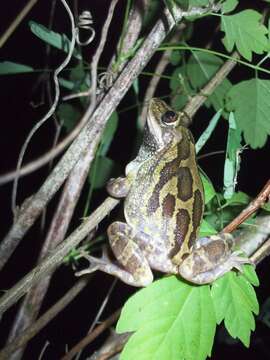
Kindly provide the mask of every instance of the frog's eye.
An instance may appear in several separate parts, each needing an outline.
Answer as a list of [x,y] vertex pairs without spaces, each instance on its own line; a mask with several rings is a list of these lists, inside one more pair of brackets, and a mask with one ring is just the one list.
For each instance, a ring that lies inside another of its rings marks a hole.
[[170,111],[166,111],[161,117],[161,121],[166,124],[171,124],[175,122],[178,118],[177,113],[173,112],[175,111],[168,110]]

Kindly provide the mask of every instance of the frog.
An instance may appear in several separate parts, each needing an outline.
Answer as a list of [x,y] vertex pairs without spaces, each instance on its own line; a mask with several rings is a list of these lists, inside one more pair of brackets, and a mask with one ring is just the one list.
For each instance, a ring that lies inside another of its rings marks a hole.
[[185,116],[183,112],[175,111],[165,102],[158,98],[152,98],[148,106],[147,119],[143,133],[143,139],[137,155],[125,168],[125,176],[110,180],[107,185],[108,193],[115,198],[124,198],[124,214],[126,222],[116,221],[109,226],[107,231],[110,247],[117,261],[111,261],[106,250],[100,259],[87,254],[83,255],[90,263],[89,267],[77,273],[79,275],[99,270],[115,276],[131,286],[144,287],[153,282],[153,270],[168,274],[175,274],[187,281],[197,285],[211,283],[224,274],[234,268],[241,271],[243,263],[250,263],[249,259],[242,257],[239,252],[234,250],[234,239],[231,234],[222,233],[208,237],[199,238],[199,230],[204,210],[204,190],[197,163],[194,139],[185,121]]

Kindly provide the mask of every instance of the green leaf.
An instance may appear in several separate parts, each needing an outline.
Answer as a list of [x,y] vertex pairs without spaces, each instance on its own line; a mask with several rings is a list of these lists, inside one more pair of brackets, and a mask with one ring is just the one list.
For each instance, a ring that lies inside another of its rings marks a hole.
[[109,158],[104,156],[97,156],[95,159],[93,166],[91,168],[89,175],[89,180],[91,184],[93,190],[102,188],[106,185],[107,181],[111,178],[113,170],[115,166],[115,162]]
[[[212,79],[212,78],[223,64],[222,60],[216,56],[212,54],[201,52],[193,52],[191,57],[189,59],[187,66],[187,75],[190,81],[193,88],[198,91]],[[225,96],[231,87],[231,83],[228,79],[224,79],[222,82],[209,97],[207,101],[206,106],[212,104],[216,111],[217,111],[224,107],[224,102]]]
[[189,3],[190,6],[198,7],[203,6],[208,6],[209,4],[209,0],[190,0]]
[[253,313],[258,314],[259,310],[259,307],[255,292],[253,288],[244,276],[231,271],[213,283],[211,292],[215,307],[217,322],[220,323],[223,319],[226,328],[231,336],[234,338],[239,338],[246,347],[249,347],[250,336],[250,332],[255,329],[255,323]]
[[170,276],[157,281],[138,292],[128,300],[124,306],[116,328],[117,332],[137,331],[129,340],[124,349],[121,355],[121,360],[129,359],[156,360],[162,359],[179,360],[183,359],[194,360],[203,360],[210,355],[216,326],[214,309],[210,294],[209,286],[193,286],[180,281],[174,276]]
[[205,197],[205,204],[206,204],[211,201],[211,200],[216,194],[215,190],[211,182],[205,175],[200,172],[200,176],[203,184]]
[[230,53],[235,45],[237,49],[243,57],[250,61],[252,57],[252,52],[259,54],[261,54],[268,49],[268,43],[266,35],[268,31],[267,29],[261,22],[262,15],[256,11],[249,9],[238,13],[234,15],[222,15],[221,31],[225,32],[225,36],[222,41],[227,49]]
[[176,50],[175,50],[173,51],[172,52],[170,58],[170,60],[171,64],[175,66],[178,65],[182,57],[182,55],[180,51]]
[[[30,20],[29,24],[31,31],[38,37],[42,40],[54,47],[63,51],[67,53],[69,52],[70,45],[71,43],[70,41],[65,34],[60,34],[53,31],[40,24]],[[73,54],[73,56],[82,61],[82,57],[80,53],[74,49]]]
[[203,132],[198,140],[197,140],[195,148],[196,148],[196,153],[198,154],[199,152],[203,147],[211,135],[214,130],[221,115],[222,111],[222,109],[220,109],[213,117],[210,121],[207,127]]
[[222,13],[228,13],[234,10],[238,4],[238,0],[226,0],[222,5]]
[[270,133],[270,123],[269,119],[270,107],[270,80],[252,79],[251,80],[243,81],[232,87],[227,96],[227,105],[228,109],[234,111],[237,124],[244,134],[244,140],[254,149],[261,147],[263,147],[267,139],[267,137]]
[[245,264],[242,269],[243,271],[243,275],[249,282],[250,283],[254,286],[259,286],[260,283],[256,273],[255,268],[254,266],[250,264]]
[[70,132],[75,126],[78,122],[80,118],[81,113],[73,106],[67,103],[64,103],[60,104],[57,111],[57,115],[58,115],[62,123],[67,132]]
[[17,63],[8,61],[3,61],[5,62],[0,62],[0,75],[14,74],[23,73],[33,72],[34,70],[33,68],[27,65]]
[[103,133],[98,152],[98,156],[99,155],[103,156],[106,155],[109,148],[113,139],[113,138],[118,126],[118,115],[116,111],[114,111],[111,115],[106,125],[105,129]]
[[226,200],[226,204],[221,207],[223,208],[226,206],[241,206],[246,205],[250,202],[251,198],[245,193],[240,191],[235,193],[234,193],[232,197],[231,198]]
[[224,187],[224,198],[227,199],[231,198],[233,196],[237,182],[237,175],[240,169],[240,158],[239,151],[241,147],[241,130],[236,125],[236,124],[233,112],[231,112],[229,116],[229,126],[227,142],[226,155],[225,163],[224,168],[224,177],[223,181]]
[[203,218],[203,220],[200,227],[199,237],[204,237],[217,234],[217,230],[210,224],[205,220]]

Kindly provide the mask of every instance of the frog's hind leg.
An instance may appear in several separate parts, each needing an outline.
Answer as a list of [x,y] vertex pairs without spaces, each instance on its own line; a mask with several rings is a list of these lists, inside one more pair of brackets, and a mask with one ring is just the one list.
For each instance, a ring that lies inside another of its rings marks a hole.
[[91,263],[89,269],[83,270],[76,275],[81,275],[99,270],[115,276],[119,278],[124,282],[133,286],[146,286],[153,281],[153,275],[147,260],[139,247],[133,239],[133,233],[132,229],[128,224],[120,222],[113,222],[107,230],[110,244],[114,255],[121,265],[121,267],[111,262],[109,258],[105,254],[99,259],[88,255],[84,257]]

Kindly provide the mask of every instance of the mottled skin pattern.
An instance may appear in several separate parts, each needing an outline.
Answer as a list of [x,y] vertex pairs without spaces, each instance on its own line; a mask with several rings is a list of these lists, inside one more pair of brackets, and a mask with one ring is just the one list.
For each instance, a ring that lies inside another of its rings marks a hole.
[[229,235],[216,236],[208,238],[198,239],[198,233],[203,213],[204,203],[203,187],[198,171],[193,137],[189,130],[181,124],[181,113],[175,113],[162,101],[158,99],[152,99],[149,105],[148,117],[144,133],[144,138],[137,157],[126,166],[126,177],[112,180],[108,183],[107,189],[112,196],[120,198],[125,196],[124,210],[126,222],[115,222],[109,226],[108,231],[109,242],[114,254],[120,265],[113,263],[104,255],[100,260],[86,255],[90,263],[90,268],[82,271],[80,274],[94,271],[98,269],[116,276],[127,283],[136,286],[145,286],[154,280],[151,268],[167,273],[179,274],[189,281],[200,284],[211,282],[233,267],[239,268],[241,264],[249,260],[239,257],[237,253],[232,253],[233,241]]

